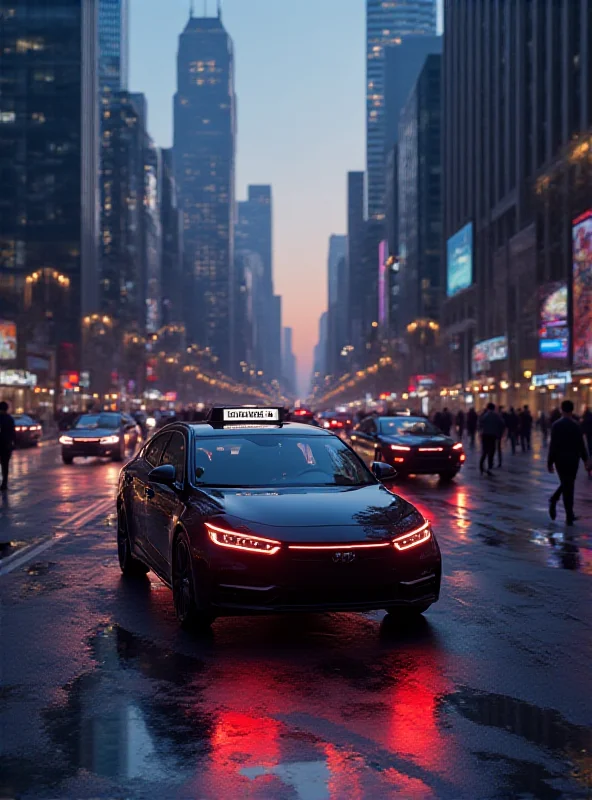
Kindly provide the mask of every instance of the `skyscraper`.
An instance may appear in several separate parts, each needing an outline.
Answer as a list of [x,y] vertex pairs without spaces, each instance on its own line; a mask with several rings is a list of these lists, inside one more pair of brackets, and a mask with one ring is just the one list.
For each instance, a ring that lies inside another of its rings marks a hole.
[[293,329],[290,327],[283,327],[283,334],[282,361],[282,370],[285,388],[291,394],[296,395],[298,391],[296,371],[296,358],[293,351]]
[[363,304],[364,296],[363,258],[364,254],[364,172],[349,172],[347,178],[347,239],[348,243],[347,260],[347,317],[348,325],[347,336],[349,344],[359,349],[362,339]]
[[184,216],[184,271],[186,288],[184,317],[189,341],[210,349],[224,372],[234,371],[234,249],[235,147],[236,131],[233,45],[219,15],[215,17],[190,17],[179,41],[177,68],[178,89],[174,101],[174,157],[179,203]]
[[3,49],[1,60],[0,162],[0,313],[3,318],[17,323],[18,354],[10,366],[27,365],[26,342],[57,365],[57,373],[40,378],[45,384],[59,377],[60,371],[81,369],[81,316],[98,310],[98,285],[97,262],[98,238],[97,170],[98,148],[97,49],[97,8],[95,0],[69,0],[47,4],[34,0],[21,0],[11,6],[4,3],[0,28]]
[[128,80],[129,45],[128,38],[129,13],[128,0],[99,0],[98,13],[99,59],[99,91],[103,93],[107,91],[114,93],[127,88]]
[[386,129],[385,106],[385,48],[392,45],[399,45],[406,36],[421,34],[435,34],[437,17],[436,0],[407,0],[403,2],[385,2],[385,0],[366,0],[366,118],[367,140],[367,213],[369,218],[384,219]]
[[[328,278],[328,327],[326,365],[330,374],[335,374],[339,363],[339,352],[346,343],[344,325],[347,313],[347,302],[339,304],[339,298],[340,282],[343,283],[345,272],[345,260],[347,249],[347,236],[331,234],[329,242],[329,246],[327,270]],[[341,299],[347,296],[342,294]]]

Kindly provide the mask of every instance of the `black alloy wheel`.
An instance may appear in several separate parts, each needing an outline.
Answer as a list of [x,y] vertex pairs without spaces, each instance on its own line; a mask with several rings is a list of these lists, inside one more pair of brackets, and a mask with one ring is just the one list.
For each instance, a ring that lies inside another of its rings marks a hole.
[[123,507],[119,506],[117,512],[117,544],[118,556],[120,568],[124,576],[137,577],[145,575],[150,570],[147,566],[133,556],[129,536],[125,514]]
[[199,610],[197,605],[191,557],[190,544],[186,533],[182,530],[176,538],[173,555],[173,598],[176,616],[181,626],[187,630],[203,630],[209,628],[215,618],[212,614]]
[[124,439],[120,438],[119,448],[118,452],[113,454],[112,459],[113,462],[122,462],[125,457],[125,446]]
[[439,477],[442,482],[447,483],[453,481],[456,477],[458,473],[458,470],[450,470],[440,473],[439,472]]
[[399,608],[386,609],[388,622],[410,623],[420,618],[430,607],[433,603],[430,602],[419,605]]
[[73,462],[73,456],[64,454],[62,454],[62,459],[63,463],[67,465],[71,465]]

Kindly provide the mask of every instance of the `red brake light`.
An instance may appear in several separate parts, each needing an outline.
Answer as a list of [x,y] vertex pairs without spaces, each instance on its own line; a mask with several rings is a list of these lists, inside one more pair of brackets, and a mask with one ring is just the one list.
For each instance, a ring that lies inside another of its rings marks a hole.
[[452,449],[457,451],[463,449],[463,446],[461,442],[457,442],[459,443],[454,444],[452,448]]

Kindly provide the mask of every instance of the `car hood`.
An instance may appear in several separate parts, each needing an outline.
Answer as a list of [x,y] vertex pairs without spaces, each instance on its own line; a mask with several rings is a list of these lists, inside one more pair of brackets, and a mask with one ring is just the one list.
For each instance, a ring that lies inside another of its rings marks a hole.
[[421,521],[421,516],[411,504],[378,484],[363,487],[351,488],[346,487],[222,490],[209,490],[205,493],[216,502],[218,512],[211,518],[211,522],[239,529],[246,525],[251,531],[278,537],[283,540],[306,541],[311,538],[311,529],[323,529],[323,541],[360,541],[390,538],[400,530],[406,530],[414,515]]
[[453,440],[443,434],[421,435],[404,434],[397,436],[381,435],[381,441],[390,444],[400,444],[412,447],[441,446],[442,447],[452,446]]
[[70,436],[74,439],[87,438],[96,439],[119,434],[119,430],[106,428],[102,429],[98,428],[98,429],[93,428],[91,429],[77,429],[66,432],[66,435]]

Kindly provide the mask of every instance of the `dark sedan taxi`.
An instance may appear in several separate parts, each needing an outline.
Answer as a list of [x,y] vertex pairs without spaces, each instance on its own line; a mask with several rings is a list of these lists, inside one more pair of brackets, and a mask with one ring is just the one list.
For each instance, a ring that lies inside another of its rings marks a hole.
[[109,458],[113,461],[123,461],[128,448],[136,448],[140,438],[140,428],[134,420],[126,414],[118,412],[100,412],[81,415],[75,422],[73,427],[59,437],[59,442],[62,447],[62,459],[65,464],[71,464],[76,457],[96,457]]
[[42,435],[42,425],[37,422],[27,414],[22,414],[14,417],[15,429],[15,441],[17,447],[29,447],[38,445]]
[[350,438],[352,447],[363,459],[385,462],[394,466],[399,476],[433,474],[438,474],[443,481],[454,480],[466,458],[462,444],[445,435],[425,418],[402,415],[389,417],[366,417],[353,431]]
[[411,504],[389,491],[380,481],[393,475],[394,469],[385,463],[375,463],[371,472],[346,443],[327,430],[282,420],[282,409],[234,408],[214,409],[208,423],[175,423],[156,433],[121,471],[117,502],[119,562],[124,575],[143,574],[151,568],[172,591],[177,618],[184,627],[204,627],[220,616],[301,611],[366,611],[378,609],[415,618],[439,598],[441,575],[440,551],[429,521]]

